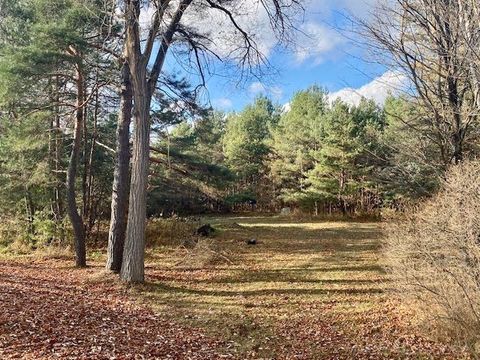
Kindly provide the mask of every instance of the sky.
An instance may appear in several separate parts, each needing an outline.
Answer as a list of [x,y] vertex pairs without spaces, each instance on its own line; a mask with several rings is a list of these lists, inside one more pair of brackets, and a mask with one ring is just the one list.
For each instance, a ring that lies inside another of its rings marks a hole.
[[[290,100],[295,93],[314,85],[327,89],[332,100],[338,97],[352,104],[357,104],[362,96],[375,100],[381,106],[390,92],[395,93],[406,81],[404,76],[375,62],[370,56],[367,50],[351,40],[353,34],[342,29],[352,27],[348,17],[352,14],[357,17],[369,19],[378,0],[306,0],[304,16],[299,24],[300,31],[293,36],[294,44],[287,49],[278,47],[273,33],[269,31],[268,18],[258,7],[258,0],[241,0],[245,7],[245,16],[239,19],[239,23],[256,35],[256,40],[263,53],[274,70],[259,78],[252,78],[247,81],[240,81],[234,76],[221,76],[221,71],[207,77],[206,89],[204,98],[215,108],[226,111],[239,111],[257,96],[263,94],[271,98],[274,102],[287,108]],[[227,55],[234,44],[230,44],[228,21],[217,14],[204,14],[198,20],[198,14],[186,15],[186,21],[197,24],[199,32],[209,29],[222,29],[213,33],[216,50],[221,54]]]

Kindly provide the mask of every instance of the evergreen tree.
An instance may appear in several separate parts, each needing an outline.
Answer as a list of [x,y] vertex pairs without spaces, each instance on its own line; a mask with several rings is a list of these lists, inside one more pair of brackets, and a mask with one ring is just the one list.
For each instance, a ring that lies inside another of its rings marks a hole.
[[323,118],[328,109],[328,101],[326,92],[317,87],[312,87],[307,90],[298,92],[293,98],[290,104],[290,110],[282,114],[278,126],[274,129],[271,142],[273,152],[271,164],[271,175],[279,198],[287,203],[295,203],[304,198],[304,192],[308,186],[306,183],[307,173],[314,167],[315,159],[321,149],[324,129]]

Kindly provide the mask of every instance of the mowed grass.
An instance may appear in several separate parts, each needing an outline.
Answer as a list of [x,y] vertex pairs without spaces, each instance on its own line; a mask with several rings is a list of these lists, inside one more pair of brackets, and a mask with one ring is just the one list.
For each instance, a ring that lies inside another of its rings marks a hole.
[[[181,240],[191,236],[195,224],[185,224],[185,232],[168,220],[160,230],[155,222],[149,226],[149,241],[157,246],[148,249],[146,260],[146,284],[129,286],[104,270],[105,252],[102,248],[89,254],[89,268],[72,270],[71,253],[66,257],[48,253],[1,256],[4,268],[12,274],[2,279],[9,290],[11,307],[18,303],[16,296],[40,307],[34,311],[41,327],[30,330],[30,318],[23,312],[5,318],[17,325],[24,324],[28,337],[18,342],[23,346],[31,343],[31,338],[55,329],[59,337],[71,337],[70,329],[49,324],[51,312],[59,311],[66,318],[75,317],[85,301],[101,307],[102,321],[117,317],[119,309],[138,309],[143,315],[155,311],[155,316],[146,316],[140,326],[137,318],[119,319],[109,326],[120,331],[112,339],[130,348],[130,329],[145,337],[130,350],[142,358],[142,349],[166,340],[162,352],[169,343],[177,351],[170,358],[206,358],[192,354],[193,349],[200,349],[207,358],[266,359],[456,359],[470,358],[465,350],[436,342],[421,335],[414,309],[401,304],[395,297],[396,282],[385,270],[385,255],[382,248],[382,223],[311,220],[275,217],[254,216],[250,217],[227,217],[202,219],[217,228],[214,238],[202,240],[194,249],[190,240],[184,248]],[[41,303],[56,304],[61,297],[78,299],[70,307],[58,309],[40,306],[36,295],[44,297]],[[115,300],[123,305],[115,310],[104,305]],[[258,245],[247,245],[246,240],[257,239]],[[105,354],[113,353],[109,343],[103,350]],[[80,321],[95,318],[96,312]],[[52,286],[51,278],[57,278],[57,284]]]
[[[212,265],[190,266],[185,260],[185,251],[171,245],[151,250],[147,259],[147,284],[132,291],[155,309],[174,320],[205,329],[211,334],[225,341],[225,352],[243,358],[368,358],[400,357],[430,358],[431,344],[426,345],[401,326],[408,321],[392,301],[389,289],[393,284],[384,269],[381,250],[382,231],[379,223],[315,221],[276,217],[231,217],[205,219],[218,230],[213,242],[229,260]],[[257,239],[258,245],[249,246],[244,242],[252,238]]]

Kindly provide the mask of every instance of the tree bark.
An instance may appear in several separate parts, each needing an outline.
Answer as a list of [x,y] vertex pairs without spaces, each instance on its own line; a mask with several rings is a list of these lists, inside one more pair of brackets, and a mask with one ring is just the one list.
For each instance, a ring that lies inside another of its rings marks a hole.
[[120,109],[118,118],[116,136],[117,136],[116,153],[116,159],[112,192],[111,217],[108,241],[107,258],[106,269],[117,273],[121,270],[127,224],[127,217],[129,194],[129,178],[130,148],[129,144],[130,134],[129,130],[132,116],[132,100],[133,102],[132,85],[130,79],[130,71],[127,61],[122,65],[122,77]]
[[77,64],[77,104],[72,147],[69,164],[67,172],[67,202],[68,214],[73,227],[75,248],[75,258],[77,267],[86,267],[86,256],[85,231],[82,217],[80,216],[77,208],[76,197],[75,183],[81,147],[84,116],[83,106],[84,96],[84,78],[81,64]]
[[132,169],[129,200],[128,219],[124,251],[120,276],[122,280],[129,282],[144,282],[144,261],[146,214],[147,188],[148,182],[150,125],[150,98],[145,75],[140,74],[134,81],[134,100],[135,104],[134,113],[134,136],[132,160]]
[[[59,79],[57,75],[56,80],[56,96],[55,117],[55,132],[54,130],[55,142],[54,144],[55,148],[55,167],[54,165],[56,178],[54,192],[56,206],[55,207],[55,213],[57,225],[63,221],[64,213],[63,208],[62,187],[64,183],[60,170],[61,170],[63,135],[60,125],[59,95],[58,91],[59,87]],[[63,229],[61,232],[61,239],[63,242]]]

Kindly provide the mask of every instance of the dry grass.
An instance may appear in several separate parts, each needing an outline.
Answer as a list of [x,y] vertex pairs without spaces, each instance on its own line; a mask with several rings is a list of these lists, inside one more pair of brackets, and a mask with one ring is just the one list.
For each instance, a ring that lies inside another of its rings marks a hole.
[[[385,272],[380,248],[382,233],[380,223],[303,221],[276,217],[232,217],[206,220],[220,231],[208,246],[215,246],[230,254],[235,254],[234,261],[186,269],[178,266],[183,256],[176,246],[165,247],[160,251],[149,251],[147,285],[132,290],[135,295],[175,321],[181,321],[188,325],[205,329],[214,335],[226,340],[229,346],[225,351],[236,354],[240,358],[340,358],[429,357],[435,345],[410,333],[407,325],[411,315],[390,299],[391,278]],[[244,241],[255,237],[260,244],[249,247]],[[449,352],[439,345],[443,351]]]
[[[104,253],[89,254],[89,269],[71,271],[72,260],[49,260],[44,263],[49,268],[55,265],[85,285],[86,289],[108,288],[105,298],[111,296],[112,289],[117,287],[120,294],[155,310],[164,324],[178,324],[186,329],[203,332],[223,344],[214,351],[238,359],[397,359],[442,358],[453,359],[468,358],[461,350],[431,341],[412,332],[410,324],[414,314],[399,305],[392,297],[390,291],[397,286],[384,270],[385,262],[381,247],[382,232],[380,223],[332,222],[273,217],[250,217],[203,218],[204,223],[210,223],[218,230],[213,238],[201,241],[198,248],[187,249],[178,244],[182,236],[170,239],[163,237],[156,247],[149,248],[147,255],[146,284],[127,288],[113,277],[104,273]],[[250,246],[244,241],[256,237],[258,245]],[[226,254],[228,261],[217,258],[218,254]],[[150,225],[150,235],[158,231]]]
[[147,246],[153,247],[172,246],[177,246],[181,245],[186,241],[191,240],[194,236],[195,230],[199,227],[200,223],[199,221],[193,220],[186,218],[170,218],[166,219],[160,218],[149,221],[146,234],[146,240]]

